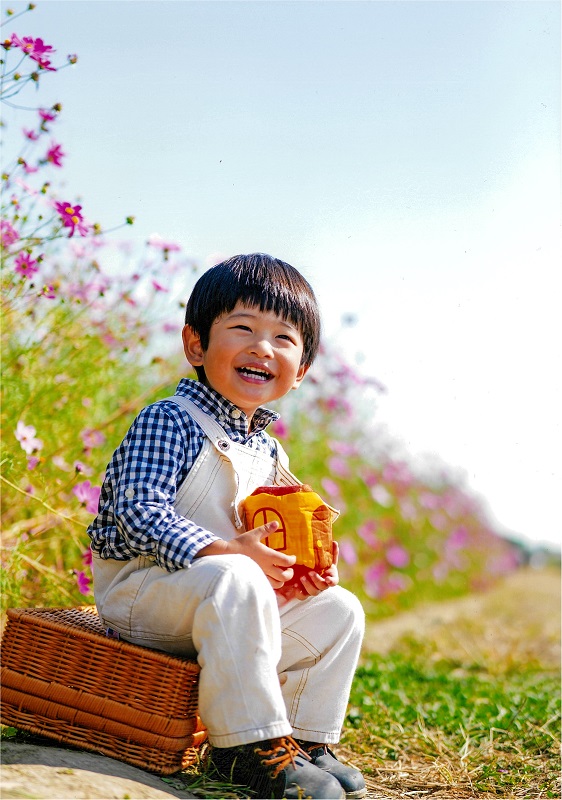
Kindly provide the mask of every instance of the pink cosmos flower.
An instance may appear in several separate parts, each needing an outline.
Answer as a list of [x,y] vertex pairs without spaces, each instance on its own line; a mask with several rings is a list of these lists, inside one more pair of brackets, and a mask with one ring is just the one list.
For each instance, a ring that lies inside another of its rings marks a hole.
[[84,475],[88,475],[88,476],[93,474],[93,469],[82,462],[78,460],[76,460],[73,465],[76,472]]
[[84,445],[87,449],[89,449],[100,446],[104,444],[106,440],[104,435],[98,430],[89,428],[85,428],[80,434]]
[[12,34],[10,42],[12,46],[19,47],[25,54],[30,56],[33,60],[38,60],[55,52],[54,47],[45,44],[41,38],[32,39],[34,37],[27,36],[20,39],[14,32]]
[[61,145],[56,144],[53,142],[50,147],[46,154],[46,160],[50,163],[57,167],[62,167],[62,158],[66,155],[62,150]]
[[24,127],[23,132],[25,137],[31,141],[35,141],[38,140],[39,136],[36,131],[25,129]]
[[2,219],[0,222],[0,242],[3,247],[7,248],[14,243],[20,238],[18,232],[14,228],[9,221]]
[[51,285],[45,285],[41,291],[41,295],[48,299],[56,299],[56,290],[54,286],[50,284]]
[[386,551],[386,558],[389,564],[397,568],[404,568],[409,564],[410,558],[409,554],[400,544],[391,544]]
[[352,542],[348,540],[341,540],[339,550],[342,560],[346,563],[352,565],[357,563],[358,559],[357,553],[355,548]]
[[374,549],[378,549],[380,543],[379,542],[375,534],[377,527],[375,520],[368,520],[360,526],[357,531],[358,534],[366,543],[368,545]]
[[51,110],[45,109],[39,109],[38,111],[39,115],[44,122],[50,122],[56,120],[56,113]]
[[152,285],[155,291],[166,292],[170,291],[165,287],[153,279],[152,281]]
[[289,433],[289,429],[286,423],[282,419],[278,419],[271,425],[270,429],[273,434],[277,437],[283,439],[287,437]]
[[85,507],[87,512],[93,514],[97,513],[99,498],[101,491],[101,487],[91,485],[90,481],[87,480],[75,486],[72,491],[77,498]]
[[347,478],[350,474],[350,470],[348,465],[346,461],[342,458],[338,456],[334,456],[328,460],[328,467],[331,473],[341,478]]
[[323,478],[321,482],[322,487],[325,492],[333,498],[339,498],[340,494],[340,489],[337,483],[335,483],[332,479],[328,478]]
[[81,594],[86,595],[90,595],[90,588],[91,578],[86,575],[83,571],[74,570],[75,575],[78,588]]
[[36,456],[31,456],[28,460],[27,465],[27,469],[31,471],[32,470],[39,464],[40,460],[40,458]]
[[93,558],[91,549],[89,547],[83,552],[82,557],[82,561],[85,567],[86,566],[91,566],[93,561]]
[[181,247],[177,244],[172,242],[168,242],[162,239],[162,237],[158,234],[152,234],[149,238],[147,242],[148,245],[156,248],[161,250],[166,253],[173,252],[177,252],[181,250]]
[[37,265],[39,261],[32,259],[30,254],[26,252],[20,252],[14,260],[15,267],[14,268],[15,272],[25,278],[31,278],[39,269]]
[[20,163],[23,167],[26,174],[32,174],[38,172],[38,166],[34,167],[29,165],[25,160],[21,159]]
[[77,205],[73,206],[69,203],[65,202],[56,202],[55,205],[56,209],[60,216],[64,227],[69,227],[70,229],[69,238],[72,237],[77,229],[81,235],[86,235],[90,229],[84,222],[81,212],[81,206]]
[[35,452],[41,450],[44,442],[36,437],[36,431],[35,427],[25,425],[21,419],[17,424],[15,434],[17,440],[19,441],[22,448],[30,457]]

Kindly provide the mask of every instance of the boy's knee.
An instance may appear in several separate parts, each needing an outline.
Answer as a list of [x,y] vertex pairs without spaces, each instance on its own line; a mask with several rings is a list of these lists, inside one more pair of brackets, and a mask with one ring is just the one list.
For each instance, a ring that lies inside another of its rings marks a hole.
[[265,596],[274,599],[273,590],[265,574],[259,565],[249,557],[241,554],[233,554],[224,556],[212,556],[213,561],[220,558],[220,578],[218,582],[224,589],[235,593],[240,597],[244,596],[249,598],[253,596],[261,597]]
[[362,636],[365,628],[365,613],[363,607],[356,595],[340,586],[332,588],[325,593],[328,595],[332,595],[331,599],[334,606],[334,612],[342,621],[347,628],[355,631]]

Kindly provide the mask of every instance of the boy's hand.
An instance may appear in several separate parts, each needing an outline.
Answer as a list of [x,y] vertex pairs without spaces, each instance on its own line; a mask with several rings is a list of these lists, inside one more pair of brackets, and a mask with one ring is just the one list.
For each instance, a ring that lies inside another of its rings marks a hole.
[[228,552],[244,554],[250,557],[261,567],[273,588],[277,590],[282,587],[288,581],[292,579],[294,574],[291,568],[296,560],[296,556],[284,554],[272,549],[261,543],[261,539],[271,534],[278,528],[278,524],[275,520],[259,527],[241,534],[228,542]]
[[337,567],[339,552],[339,547],[337,542],[333,540],[333,564],[324,572],[323,576],[312,570],[301,576],[295,584],[288,584],[276,590],[279,604],[282,605],[293,599],[303,600],[310,596],[314,596],[318,595],[323,591],[339,583],[339,575]]

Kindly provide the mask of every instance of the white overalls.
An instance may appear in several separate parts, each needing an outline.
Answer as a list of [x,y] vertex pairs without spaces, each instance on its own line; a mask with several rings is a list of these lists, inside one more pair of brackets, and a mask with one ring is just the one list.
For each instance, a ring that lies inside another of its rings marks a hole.
[[[293,600],[278,608],[277,597],[262,570],[252,559],[242,555],[196,557],[189,568],[169,572],[154,564],[154,559],[142,556],[126,561],[93,557],[95,599],[101,619],[126,641],[197,659],[201,668],[199,688],[199,713],[207,728],[211,744],[224,748],[294,733],[297,738],[330,744],[338,742],[364,630],[364,612],[356,596],[337,585],[305,600]],[[218,422],[185,397],[177,395],[170,399],[185,408],[207,434],[202,450],[177,493],[175,511],[228,541],[242,529],[237,505],[259,485],[299,483],[288,470],[286,456],[279,445],[277,463],[267,455],[230,440]],[[287,676],[281,688],[278,675]]]

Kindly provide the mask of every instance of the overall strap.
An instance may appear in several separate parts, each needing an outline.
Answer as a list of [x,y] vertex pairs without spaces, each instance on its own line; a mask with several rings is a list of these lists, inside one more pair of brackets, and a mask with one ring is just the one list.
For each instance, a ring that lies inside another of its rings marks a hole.
[[185,409],[191,417],[195,420],[212,443],[222,454],[230,449],[231,443],[227,433],[213,417],[206,413],[192,401],[182,395],[175,395],[170,397],[165,398],[160,402],[167,401],[174,402]]

